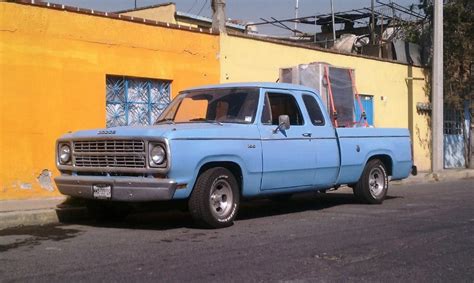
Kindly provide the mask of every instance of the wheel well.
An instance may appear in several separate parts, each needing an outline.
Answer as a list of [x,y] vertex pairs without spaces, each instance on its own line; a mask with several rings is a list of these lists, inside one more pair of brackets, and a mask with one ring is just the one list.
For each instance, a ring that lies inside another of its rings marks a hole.
[[242,171],[241,167],[236,163],[234,162],[221,161],[217,162],[210,162],[205,164],[201,167],[199,171],[198,176],[203,172],[211,168],[218,167],[223,167],[227,169],[233,174],[236,179],[239,186],[239,189],[241,192],[242,188],[243,178]]
[[370,157],[367,163],[372,160],[377,159],[381,161],[384,165],[387,171],[387,173],[390,177],[392,174],[393,165],[391,157],[388,155],[375,155],[371,157]]

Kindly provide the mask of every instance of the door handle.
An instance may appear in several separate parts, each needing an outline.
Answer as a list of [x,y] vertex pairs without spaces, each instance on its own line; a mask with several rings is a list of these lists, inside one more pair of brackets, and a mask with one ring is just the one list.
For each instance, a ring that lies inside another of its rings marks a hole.
[[302,136],[305,137],[310,137],[313,135],[310,133],[303,133]]

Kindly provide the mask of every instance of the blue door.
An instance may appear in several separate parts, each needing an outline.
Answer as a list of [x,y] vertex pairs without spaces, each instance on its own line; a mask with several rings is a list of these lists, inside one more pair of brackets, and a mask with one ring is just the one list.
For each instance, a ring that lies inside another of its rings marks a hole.
[[[372,126],[374,125],[373,104],[373,96],[367,95],[360,95],[360,100],[366,114],[368,124]],[[361,110],[358,102],[356,98],[354,101],[355,117],[354,122],[359,122],[361,118]]]
[[[268,90],[264,95],[264,104],[263,111],[259,128],[262,140],[262,157],[263,161],[262,168],[262,177],[261,190],[268,190],[282,189],[290,190],[308,188],[312,187],[314,179],[316,160],[315,142],[311,139],[311,129],[308,128],[308,124],[304,119],[297,102],[297,98],[293,93],[276,90]],[[275,131],[278,125],[278,120],[280,115],[289,115],[291,127],[287,130],[281,130]]]

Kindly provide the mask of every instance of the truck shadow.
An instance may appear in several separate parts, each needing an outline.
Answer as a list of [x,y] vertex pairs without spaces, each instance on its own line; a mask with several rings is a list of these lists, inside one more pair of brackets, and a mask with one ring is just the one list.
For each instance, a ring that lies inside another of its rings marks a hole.
[[[284,201],[278,201],[267,199],[245,200],[241,202],[241,206],[236,221],[248,220],[279,215],[297,213],[307,211],[315,211],[328,209],[333,207],[346,205],[369,206],[365,204],[361,204],[354,198],[353,194],[345,193],[331,193],[325,194],[306,193],[293,196],[292,198]],[[156,211],[151,211],[132,213],[125,219],[121,221],[103,221],[99,222],[89,219],[81,222],[83,224],[98,227],[120,228],[129,229],[162,230],[167,230],[180,228],[201,229],[201,227],[196,226],[192,218],[188,212],[184,210],[170,209],[160,209]],[[395,196],[386,196],[386,202],[391,199],[400,198]]]
[[[327,209],[338,206],[347,205],[354,205],[367,206],[367,204],[362,204],[356,199],[352,193],[330,193],[324,194],[304,193],[293,196],[290,200],[284,201],[277,201],[265,199],[242,203],[237,220],[242,220],[265,217],[309,211],[315,211]],[[394,196],[386,196],[386,201],[391,199],[398,198]]]

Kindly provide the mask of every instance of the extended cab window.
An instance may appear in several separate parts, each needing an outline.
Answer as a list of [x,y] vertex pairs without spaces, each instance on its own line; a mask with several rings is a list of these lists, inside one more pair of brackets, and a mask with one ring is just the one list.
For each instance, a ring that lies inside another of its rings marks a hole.
[[292,95],[288,94],[280,93],[266,93],[264,107],[262,117],[262,123],[265,124],[278,125],[280,115],[288,115],[290,120],[290,125],[303,125],[304,123],[302,115],[297,103],[295,99]]
[[311,95],[306,94],[304,95],[303,96],[303,100],[306,108],[308,112],[310,118],[313,125],[317,126],[321,126],[325,125],[325,123],[323,115],[321,110],[315,98]]

